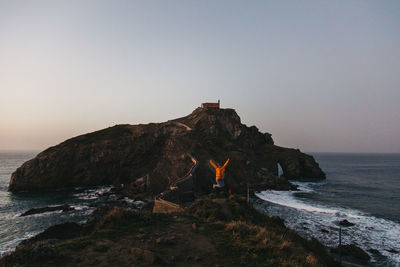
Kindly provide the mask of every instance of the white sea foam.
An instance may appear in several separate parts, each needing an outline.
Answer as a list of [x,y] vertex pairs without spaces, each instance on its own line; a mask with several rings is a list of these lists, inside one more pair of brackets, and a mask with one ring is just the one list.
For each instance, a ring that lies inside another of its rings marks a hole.
[[14,250],[17,245],[17,244],[26,239],[28,239],[38,234],[41,231],[36,231],[38,232],[29,232],[19,237],[7,241],[0,244],[0,257],[5,255],[13,250]]
[[342,220],[346,219],[355,224],[353,227],[343,228],[343,244],[355,243],[366,251],[370,249],[377,249],[383,255],[390,259],[389,265],[396,266],[400,261],[400,253],[394,253],[387,251],[393,249],[398,252],[400,248],[398,240],[400,236],[400,224],[395,222],[370,215],[357,210],[337,207],[331,207],[317,204],[308,199],[300,199],[296,197],[297,193],[307,194],[313,192],[312,183],[302,183],[296,182],[300,191],[277,191],[269,190],[256,193],[256,196],[263,200],[273,203],[278,205],[265,205],[261,207],[257,207],[268,214],[282,217],[287,225],[307,238],[313,236],[319,240],[327,246],[334,247],[338,245],[338,222]]
[[48,211],[40,213],[28,215],[24,216],[24,217],[28,218],[31,217],[29,218],[36,217],[34,218],[39,217],[43,217],[48,216],[52,214],[59,214],[63,212],[63,210],[57,210],[53,211]]
[[262,199],[276,204],[293,208],[300,209],[312,212],[331,213],[338,213],[339,211],[340,210],[322,207],[317,205],[313,206],[309,205],[304,202],[293,197],[293,192],[291,191],[262,191],[264,192],[256,193],[256,196]]
[[104,187],[100,187],[95,189],[95,193],[99,195],[102,195],[106,193],[110,192],[110,191],[112,188],[112,186],[102,186]]
[[[77,193],[74,194],[74,198],[75,197],[82,200],[92,200],[97,199],[101,196],[107,193],[109,193],[112,188],[111,186],[102,186],[104,187],[90,188],[85,190],[85,191]],[[82,188],[77,188],[80,189]]]
[[84,216],[88,216],[92,214],[94,210],[95,209],[91,210],[88,210],[83,213]]
[[75,197],[82,200],[93,200],[98,198],[99,196],[95,194],[92,192],[84,192],[80,193],[74,194],[74,198]]
[[92,208],[86,205],[69,205],[77,211],[80,211],[89,209]]
[[126,197],[122,200],[124,201],[128,204],[132,205],[136,208],[140,208],[139,209],[143,207],[145,204],[146,203],[140,200],[136,200],[130,199],[127,197]]

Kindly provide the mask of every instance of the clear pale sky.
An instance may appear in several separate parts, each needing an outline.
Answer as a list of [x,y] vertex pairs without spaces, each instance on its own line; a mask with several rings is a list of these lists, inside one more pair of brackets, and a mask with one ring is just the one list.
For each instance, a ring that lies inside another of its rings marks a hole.
[[100,1],[27,1],[1,0],[0,5],[0,149],[30,149],[41,150],[74,136],[122,123],[132,124],[164,121],[186,115],[203,102],[221,100],[222,106],[235,108],[245,125],[256,125],[262,132],[270,132],[278,145],[299,148],[304,151],[341,152],[400,152],[400,1],[322,1]]

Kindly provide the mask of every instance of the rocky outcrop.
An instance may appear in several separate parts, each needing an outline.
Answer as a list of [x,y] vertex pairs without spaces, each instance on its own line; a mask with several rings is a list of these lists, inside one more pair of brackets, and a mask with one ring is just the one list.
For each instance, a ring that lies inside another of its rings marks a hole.
[[[249,127],[241,123],[240,118],[233,109],[208,109],[198,108],[188,116],[166,122],[135,125],[119,125],[73,138],[40,153],[33,159],[26,162],[11,175],[9,190],[15,192],[27,190],[49,190],[63,187],[86,186],[110,184],[122,184],[132,194],[143,194],[154,196],[185,180],[185,190],[198,195],[210,192],[215,178],[214,170],[208,163],[209,159],[222,163],[229,156],[231,161],[226,171],[226,182],[235,191],[243,191],[246,185],[267,182],[269,178],[278,174],[277,164],[281,164],[285,178],[312,181],[326,178],[325,175],[313,158],[297,150],[276,146],[269,133],[262,133],[254,126]],[[198,164],[193,171],[194,161]],[[193,172],[188,179],[188,172]]]
[[343,219],[345,220],[341,220],[339,223],[340,226],[348,227],[352,226],[356,225],[355,224],[348,221],[349,220]]
[[76,209],[66,204],[62,205],[56,206],[37,208],[32,208],[25,212],[20,215],[21,217],[26,216],[37,214],[39,214],[47,212],[60,211],[64,212],[71,211],[75,210]]
[[49,228],[33,237],[32,237],[21,242],[18,246],[19,248],[22,247],[26,246],[31,245],[36,242],[45,240],[50,239],[58,239],[60,240],[74,238],[80,236],[80,233],[82,226],[76,223],[71,222],[67,222],[67,223],[60,224],[49,227]]

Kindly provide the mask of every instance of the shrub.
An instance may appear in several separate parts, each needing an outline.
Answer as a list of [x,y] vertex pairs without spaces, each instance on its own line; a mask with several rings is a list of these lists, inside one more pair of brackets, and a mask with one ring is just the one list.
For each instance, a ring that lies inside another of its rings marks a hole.
[[225,214],[221,211],[221,206],[217,203],[208,198],[197,199],[188,209],[187,212],[190,215],[200,218],[205,219],[208,221],[223,221],[227,219]]

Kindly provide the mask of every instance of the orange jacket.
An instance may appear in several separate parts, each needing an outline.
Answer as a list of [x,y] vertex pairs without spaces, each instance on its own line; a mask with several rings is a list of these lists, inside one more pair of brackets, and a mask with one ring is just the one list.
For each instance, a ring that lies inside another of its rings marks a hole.
[[212,160],[210,160],[210,164],[215,168],[216,172],[216,179],[224,179],[225,173],[225,169],[228,164],[228,163],[230,159],[228,158],[224,165],[222,167],[218,167]]

